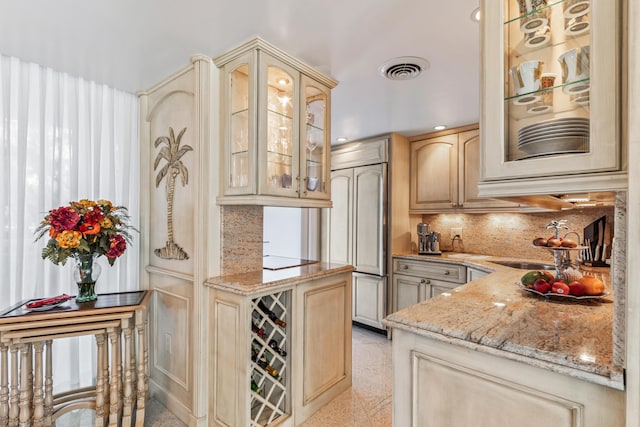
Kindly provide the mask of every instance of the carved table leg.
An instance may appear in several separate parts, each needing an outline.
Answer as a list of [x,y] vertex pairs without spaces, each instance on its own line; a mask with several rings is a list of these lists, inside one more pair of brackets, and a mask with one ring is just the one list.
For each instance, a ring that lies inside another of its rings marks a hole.
[[52,367],[52,340],[45,341],[46,351],[45,383],[44,410],[44,422],[45,426],[52,426],[53,406],[53,390]]
[[29,390],[29,368],[31,364],[28,359],[30,354],[30,344],[22,344],[20,351],[21,360],[20,361],[20,382],[19,405],[19,413],[20,427],[30,427],[30,421],[31,417],[30,408],[30,403],[29,399],[31,394]]
[[132,326],[130,323],[130,319],[123,319],[121,324],[124,336],[124,364],[125,362],[124,375],[123,402],[123,411],[122,426],[130,426],[131,422],[133,401],[132,394],[132,368],[131,364],[132,340]]
[[137,386],[137,399],[136,422],[136,427],[143,427],[144,423],[146,398],[148,387],[148,374],[147,357],[146,319],[145,315],[147,311],[138,311],[135,316],[136,320],[137,340],[137,367],[138,371]]
[[118,380],[117,382],[118,412],[119,416],[122,412],[123,406],[123,380],[122,357],[122,333],[120,328],[118,332],[119,332],[117,344],[117,375]]
[[104,334],[95,335],[97,347],[96,396],[96,406],[95,410],[96,414],[95,423],[95,427],[104,427],[105,415],[104,411],[105,407],[105,399],[104,368],[105,336]]
[[34,384],[33,361],[33,346],[31,343],[28,347],[27,362],[27,368],[28,372],[27,379],[27,390],[28,394],[27,398],[29,403],[29,408],[33,408],[34,389],[33,388]]
[[19,392],[18,385],[19,381],[18,372],[18,347],[13,343],[10,344],[11,360],[11,383],[10,390],[9,413],[9,427],[14,427],[18,425],[19,409]]
[[44,409],[43,386],[43,342],[34,342],[35,354],[35,372],[34,397],[33,405],[34,409],[33,418],[33,427],[42,427],[44,420]]
[[0,426],[4,427],[8,425],[9,415],[9,399],[8,376],[8,348],[6,344],[0,343]]
[[110,405],[109,426],[118,426],[118,409],[119,405],[118,392],[119,388],[118,385],[119,381],[117,376],[119,371],[117,366],[118,362],[118,353],[120,334],[118,328],[110,328],[108,331],[109,338],[111,345],[111,369],[110,392]]
[[103,354],[102,364],[103,370],[102,374],[104,387],[104,398],[105,416],[106,420],[109,411],[110,401],[110,392],[109,394],[110,387],[109,364],[109,358],[110,352],[107,333],[105,335],[105,346]]

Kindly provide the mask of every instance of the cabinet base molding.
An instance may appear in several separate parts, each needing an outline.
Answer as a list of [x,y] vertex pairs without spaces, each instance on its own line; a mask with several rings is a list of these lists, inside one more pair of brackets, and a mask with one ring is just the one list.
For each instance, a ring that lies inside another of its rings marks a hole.
[[150,378],[149,382],[150,392],[150,396],[162,404],[174,415],[181,421],[190,427],[203,427],[207,425],[206,421],[206,417],[198,418],[194,417],[193,411],[185,406],[177,399],[154,381]]

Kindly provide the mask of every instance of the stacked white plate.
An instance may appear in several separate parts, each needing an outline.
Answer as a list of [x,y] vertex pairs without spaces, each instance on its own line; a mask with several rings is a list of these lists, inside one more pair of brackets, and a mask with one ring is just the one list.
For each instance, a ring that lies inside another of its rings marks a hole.
[[521,128],[518,132],[518,149],[532,156],[537,156],[570,153],[580,153],[587,152],[589,148],[590,122],[588,118],[562,118],[543,121]]

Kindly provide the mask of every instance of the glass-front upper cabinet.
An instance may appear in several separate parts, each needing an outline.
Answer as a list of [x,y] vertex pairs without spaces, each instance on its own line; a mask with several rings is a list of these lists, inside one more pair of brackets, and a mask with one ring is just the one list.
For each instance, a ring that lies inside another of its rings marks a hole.
[[221,132],[222,138],[222,194],[218,199],[219,204],[250,204],[284,206],[326,207],[331,203],[328,183],[330,146],[329,124],[330,90],[337,83],[261,40],[257,38],[216,59],[216,64],[222,70],[221,107],[223,120]]
[[303,179],[303,196],[310,198],[326,198],[329,193],[330,180],[326,179],[330,171],[330,165],[327,159],[330,155],[329,132],[329,123],[327,115],[327,108],[330,92],[327,87],[303,75],[302,80],[301,103],[305,110],[304,124],[301,128],[301,141],[304,145],[302,151]]
[[[483,0],[482,19],[483,52],[482,79],[483,85],[481,133],[482,156],[480,193],[486,197],[590,190],[596,180],[622,169],[622,152],[619,135],[621,102],[620,89],[620,62],[621,2],[617,0]],[[557,180],[557,176],[568,177],[572,180]],[[522,178],[529,178],[533,185],[529,185]],[[588,174],[590,180],[577,179]],[[512,186],[504,185],[504,181],[512,181]]]

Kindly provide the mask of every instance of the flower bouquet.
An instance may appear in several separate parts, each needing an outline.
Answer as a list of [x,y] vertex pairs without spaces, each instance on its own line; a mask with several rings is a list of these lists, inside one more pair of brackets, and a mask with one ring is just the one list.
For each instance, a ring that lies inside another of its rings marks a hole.
[[50,260],[53,264],[65,264],[69,257],[73,257],[76,263],[74,275],[79,287],[78,302],[92,301],[96,299],[95,289],[95,282],[100,272],[100,266],[93,262],[98,257],[104,255],[111,266],[124,253],[127,247],[127,243],[131,243],[131,236],[129,230],[133,229],[126,208],[121,206],[115,206],[108,200],[102,200],[94,201],[83,199],[49,211],[35,231],[36,241],[48,234],[49,239],[42,251],[42,258]]

